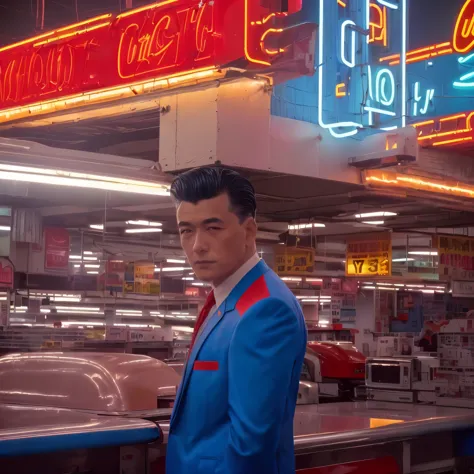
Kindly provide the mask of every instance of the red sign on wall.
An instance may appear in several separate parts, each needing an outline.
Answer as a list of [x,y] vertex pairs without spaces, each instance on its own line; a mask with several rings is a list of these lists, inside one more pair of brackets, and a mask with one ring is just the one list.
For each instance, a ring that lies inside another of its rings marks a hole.
[[0,261],[0,288],[13,288],[14,272],[12,265],[7,259],[1,258]]
[[[9,109],[9,114],[2,114],[2,120],[18,117],[18,106],[29,105],[29,114],[54,111],[54,103],[50,108],[45,105],[58,98],[69,98],[68,106],[83,105],[87,98],[84,93],[98,91],[101,100],[115,99],[123,86],[142,85],[144,91],[153,86],[149,80],[164,79],[168,85],[173,85],[173,78],[184,73],[212,71],[222,67],[256,68],[261,69],[295,54],[294,43],[307,43],[308,35],[315,30],[314,26],[291,24],[292,13],[302,5],[296,0],[290,0],[286,11],[275,11],[269,6],[273,3],[248,0],[205,1],[195,0],[166,0],[116,15],[108,14],[74,24],[0,49],[0,109]],[[56,105],[64,107],[64,103]]]
[[45,246],[44,244],[45,252],[45,269],[62,270],[68,270],[69,259],[70,239],[69,233],[66,229],[60,228],[45,228],[44,232]]

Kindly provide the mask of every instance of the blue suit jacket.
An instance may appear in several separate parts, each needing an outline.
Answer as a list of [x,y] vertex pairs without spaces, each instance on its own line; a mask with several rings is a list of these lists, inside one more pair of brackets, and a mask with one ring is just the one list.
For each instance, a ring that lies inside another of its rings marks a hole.
[[261,260],[240,282],[222,304],[209,318],[189,357],[177,396],[171,422],[166,461],[168,474],[291,474],[295,472],[293,422],[301,370],[306,348],[306,328],[302,312],[298,302],[288,288]]

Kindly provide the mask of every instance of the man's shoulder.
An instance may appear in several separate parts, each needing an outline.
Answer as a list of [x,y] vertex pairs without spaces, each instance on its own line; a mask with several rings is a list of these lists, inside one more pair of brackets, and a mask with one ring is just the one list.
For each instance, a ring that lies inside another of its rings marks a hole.
[[275,304],[277,301],[282,307],[286,306],[290,312],[295,312],[299,307],[296,298],[286,285],[273,271],[269,270],[252,283],[242,295],[237,302],[236,307],[237,311],[242,315],[252,307],[258,304],[262,305],[269,304]]

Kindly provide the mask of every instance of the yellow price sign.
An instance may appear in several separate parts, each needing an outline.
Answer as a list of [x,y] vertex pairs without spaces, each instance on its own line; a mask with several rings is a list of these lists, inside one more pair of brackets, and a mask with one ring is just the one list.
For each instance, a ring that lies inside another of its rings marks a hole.
[[312,274],[314,270],[314,260],[315,256],[314,249],[308,248],[289,247],[283,246],[276,246],[275,251],[275,270],[278,275],[305,275]]
[[375,234],[363,235],[350,237],[347,242],[346,259],[346,276],[368,276],[372,277],[381,276],[391,276],[392,270],[392,258],[391,237],[389,233],[379,233]]
[[365,254],[366,255],[360,255],[348,256],[346,260],[346,276],[391,276],[391,263],[388,254],[375,256],[374,254],[369,256]]

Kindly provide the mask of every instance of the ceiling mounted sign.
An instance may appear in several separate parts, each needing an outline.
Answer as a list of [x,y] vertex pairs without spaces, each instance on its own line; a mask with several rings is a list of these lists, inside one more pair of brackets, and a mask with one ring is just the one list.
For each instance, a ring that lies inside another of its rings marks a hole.
[[392,270],[392,253],[391,234],[387,232],[374,233],[352,236],[347,239],[346,260],[346,276],[363,276],[365,277],[391,276]]
[[312,275],[314,271],[315,250],[311,248],[295,247],[290,247],[279,245],[275,246],[275,270],[278,275]]

